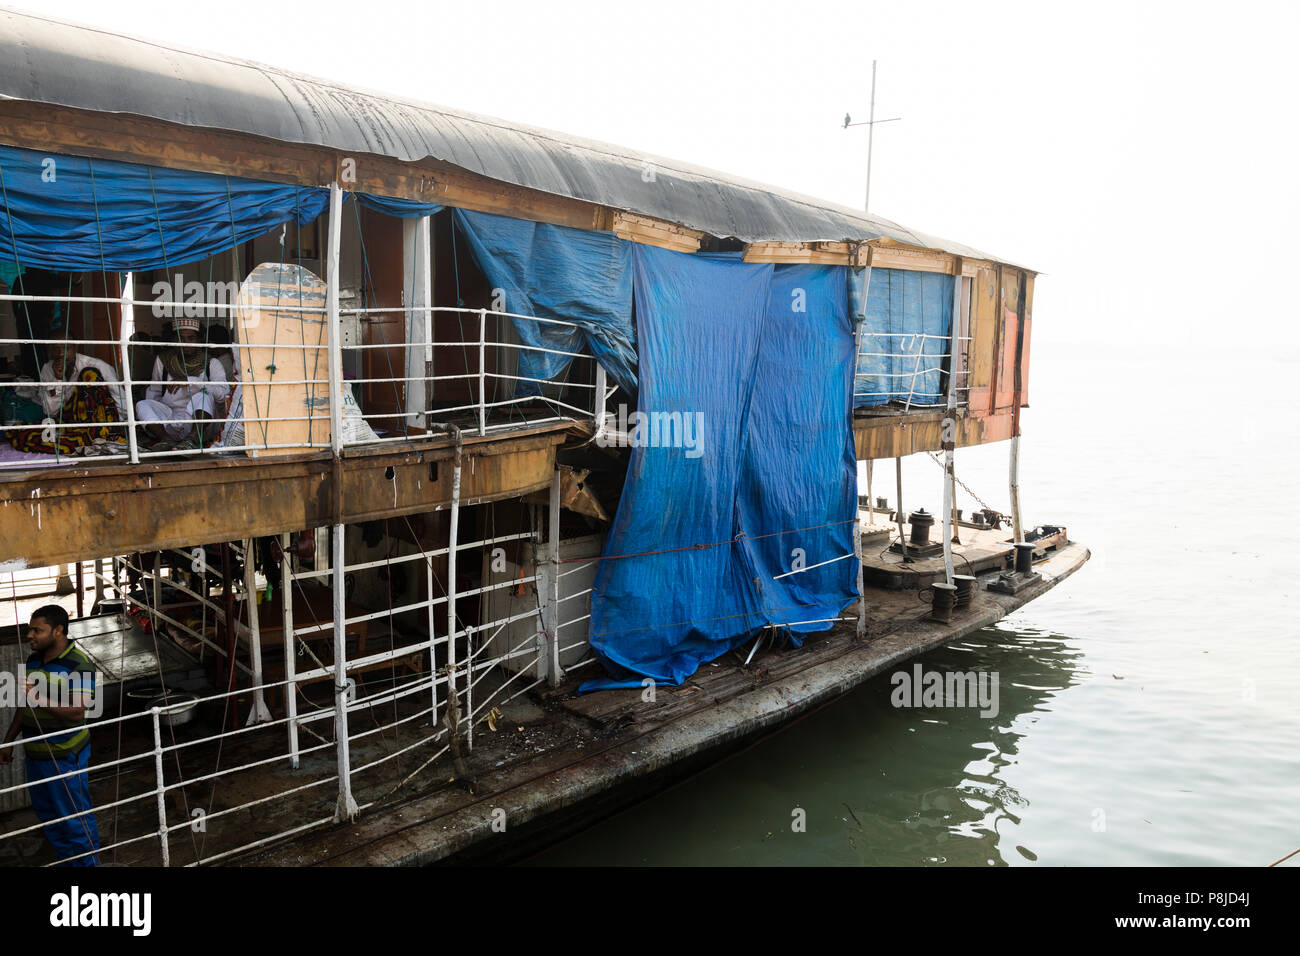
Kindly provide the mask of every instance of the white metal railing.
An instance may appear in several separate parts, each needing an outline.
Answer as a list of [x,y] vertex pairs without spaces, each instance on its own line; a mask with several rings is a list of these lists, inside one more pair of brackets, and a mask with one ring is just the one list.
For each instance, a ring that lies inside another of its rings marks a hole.
[[[101,717],[90,722],[97,747],[115,737],[121,744],[115,756],[95,761],[87,771],[112,798],[55,820],[18,825],[13,814],[0,817],[0,844],[57,822],[97,817],[102,861],[124,850],[137,862],[210,864],[339,820],[339,810],[248,840],[246,811],[295,798],[309,818],[332,784],[349,793],[358,786],[362,795],[352,812],[374,807],[455,746],[473,749],[475,728],[489,711],[560,675],[547,670],[560,651],[557,635],[543,627],[544,614],[554,621],[558,602],[471,626],[459,616],[457,602],[536,579],[508,576],[459,592],[454,586],[454,555],[468,551],[485,560],[495,546],[536,544],[535,531],[458,541],[454,525],[447,544],[385,559],[330,564],[329,569],[296,567],[287,534],[280,537],[283,674],[268,680],[258,656],[252,668],[235,659],[246,684],[201,695],[195,707],[222,713],[218,732],[182,737],[165,719],[182,704]],[[120,557],[102,583],[148,615],[155,643],[170,640],[164,629],[186,634],[224,658],[227,650],[162,602],[167,590],[203,608],[204,620],[235,627],[242,654],[262,645],[256,606],[258,585],[252,573],[232,581],[236,619],[226,622],[222,599],[186,585],[157,558],[150,569]],[[324,578],[339,586],[348,574],[425,563],[424,598],[373,612],[334,614],[326,625],[294,623],[294,598]],[[325,643],[311,639],[331,626],[343,632],[381,617],[391,617],[388,647],[358,651],[346,640],[335,644],[343,652],[330,658]],[[252,708],[247,725],[230,728],[227,710],[238,697],[259,699],[274,691],[284,699],[279,716]],[[0,789],[0,796],[76,778],[84,771],[73,771]],[[428,752],[415,772],[385,774],[383,768],[420,749]],[[238,800],[218,808],[212,796],[240,777]],[[510,624],[533,621],[506,646],[495,640]],[[62,730],[22,737],[9,747],[17,748],[68,733]],[[308,692],[313,685],[329,688],[338,705],[313,701]],[[451,564],[442,588],[433,562],[441,557]],[[349,727],[349,716],[369,713],[373,727]],[[189,552],[175,551],[184,562],[199,562],[199,574],[213,569]],[[134,571],[137,594],[121,584],[119,572]],[[231,550],[246,563],[255,559],[247,543]],[[157,848],[143,858],[136,845],[153,840]],[[215,750],[218,763],[207,769],[198,765]],[[330,554],[344,554],[340,538]]]
[[[177,456],[321,450],[332,447],[331,374],[338,377],[340,447],[401,442],[445,434],[444,424],[453,423],[482,435],[527,425],[572,420],[595,421],[603,410],[604,371],[589,353],[518,342],[509,324],[527,322],[539,327],[578,328],[574,323],[504,311],[434,306],[339,309],[339,316],[355,319],[398,313],[421,316],[424,327],[413,341],[341,343],[341,334],[315,345],[298,341],[199,343],[189,346],[206,357],[205,373],[224,357],[235,367],[233,380],[185,383],[178,399],[171,375],[138,377],[131,368],[143,358],[160,367],[163,354],[180,343],[135,340],[132,315],[136,304],[158,307],[159,301],[135,299],[128,280],[122,297],[2,294],[0,303],[51,303],[117,306],[122,310],[123,338],[0,338],[0,347],[67,349],[64,375],[55,374],[52,361],[41,362],[39,380],[0,380],[0,390],[38,406],[39,421],[0,420],[0,446],[22,435],[24,447],[57,463],[72,460],[138,461]],[[569,358],[567,370],[553,381],[518,373],[518,357],[529,354]],[[107,390],[113,404],[94,421],[72,420],[72,402],[91,398],[76,389]],[[398,369],[390,359],[387,374],[347,375],[347,368],[360,366],[376,350],[405,357]],[[367,410],[351,398],[354,386],[377,396],[386,384],[394,388],[394,400],[383,400],[387,408]],[[78,354],[98,359],[99,381],[85,381],[65,370],[75,368]],[[209,315],[232,315],[237,305],[215,300],[186,302],[185,307]],[[464,336],[434,340],[436,316],[460,318]],[[276,355],[304,355],[297,364],[314,373],[276,377]],[[30,467],[46,458],[10,454],[0,454],[0,465]],[[324,315],[319,306],[275,305],[275,313]],[[159,418],[157,407],[141,407],[143,400],[165,401],[174,417]],[[180,303],[160,303],[179,312]],[[454,365],[440,374],[437,365]],[[423,365],[425,374],[409,372]]]
[[[857,333],[858,343],[855,350],[854,398],[875,398],[903,402],[906,409],[941,407],[946,405],[946,387],[937,379],[933,393],[938,398],[931,402],[916,402],[917,385],[921,376],[936,373],[942,377],[950,373],[944,362],[949,360],[951,336],[922,333],[893,333],[869,331],[863,328]],[[902,367],[903,371],[858,371],[855,364],[862,358],[890,359],[891,367]],[[956,369],[958,404],[967,404],[969,392],[969,366]],[[891,341],[864,348],[865,339],[899,340],[895,348]],[[944,343],[942,351],[924,351],[929,340]],[[957,342],[971,342],[971,337],[958,335]],[[894,379],[902,379],[895,388],[881,387],[891,384]],[[906,397],[900,397],[904,384],[908,387]]]

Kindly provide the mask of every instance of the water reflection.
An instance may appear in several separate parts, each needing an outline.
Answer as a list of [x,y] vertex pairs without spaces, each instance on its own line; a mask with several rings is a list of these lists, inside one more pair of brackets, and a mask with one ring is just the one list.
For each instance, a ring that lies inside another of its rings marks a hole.
[[[538,856],[532,862],[546,864],[986,865],[1035,860],[1037,854],[1011,837],[1028,803],[1004,778],[1004,769],[1016,762],[1020,744],[1059,694],[1087,678],[1080,650],[1062,636],[1004,623],[901,666],[910,675],[915,662],[926,671],[997,673],[999,682],[997,717],[980,717],[978,707],[895,708],[890,671],[725,763]],[[794,831],[802,810],[807,831]]]

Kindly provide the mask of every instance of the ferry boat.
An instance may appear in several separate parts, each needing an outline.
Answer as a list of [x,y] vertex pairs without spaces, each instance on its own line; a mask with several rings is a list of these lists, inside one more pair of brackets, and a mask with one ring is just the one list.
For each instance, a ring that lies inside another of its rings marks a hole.
[[[1018,497],[1019,414],[1027,402],[1034,270],[858,211],[662,157],[15,11],[0,11],[0,563],[9,608],[0,668],[13,686],[27,657],[24,634],[31,611],[56,599],[73,611],[67,634],[96,668],[88,784],[99,847],[61,855],[44,839],[21,758],[0,767],[0,862],[13,865],[414,864],[516,857],[591,822],[916,655],[984,627],[1055,586],[1089,558],[1063,527],[1023,522]],[[999,441],[1011,448],[1006,510],[958,511],[957,450]],[[891,496],[858,493],[858,464],[933,455],[943,494],[938,514],[904,508],[900,465]],[[11,747],[59,738],[27,731]],[[7,727],[22,700],[7,699],[0,713]]]

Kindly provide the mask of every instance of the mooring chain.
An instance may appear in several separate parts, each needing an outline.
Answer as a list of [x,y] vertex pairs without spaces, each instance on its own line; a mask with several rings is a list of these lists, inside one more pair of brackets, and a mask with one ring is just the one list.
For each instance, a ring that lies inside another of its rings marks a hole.
[[[980,504],[985,511],[995,512],[1000,515],[1000,512],[992,508],[963,481],[957,478],[956,479],[955,472],[952,476],[954,481],[958,485]],[[945,468],[944,464],[939,459],[933,452],[927,452],[928,457],[935,462],[941,469]]]

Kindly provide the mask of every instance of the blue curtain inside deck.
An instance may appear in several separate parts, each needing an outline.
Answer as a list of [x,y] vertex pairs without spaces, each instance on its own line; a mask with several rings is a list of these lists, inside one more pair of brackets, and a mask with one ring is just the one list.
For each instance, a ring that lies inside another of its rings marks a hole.
[[693,441],[669,442],[660,428],[657,446],[634,441],[623,494],[593,588],[589,641],[613,677],[584,683],[583,690],[637,685],[643,677],[674,684],[755,634],[765,623],[790,624],[795,634],[829,627],[829,623],[799,623],[832,616],[855,598],[856,564],[852,558],[778,580],[802,558],[803,567],[851,553],[856,472],[849,433],[852,351],[842,268],[746,264],[730,257],[701,257],[636,245],[633,255],[641,382],[638,409],[652,423],[655,413],[697,423]]
[[351,193],[361,204],[371,209],[396,218],[420,218],[433,215],[445,208],[441,204],[360,193]]
[[289,220],[305,226],[328,206],[328,190],[260,182],[234,177],[51,154],[0,145],[0,258],[23,266],[58,271],[103,270],[117,272],[172,267],[201,260],[263,234]]
[[850,295],[856,313],[860,307],[863,283],[868,286],[857,361],[857,377],[854,389],[854,407],[888,404],[893,401],[925,406],[943,403],[941,367],[948,352],[952,323],[953,276],[918,271],[875,268],[849,271]]
[[[555,352],[580,352],[585,342],[616,383],[629,392],[637,388],[635,337],[632,322],[631,245],[610,232],[591,231],[515,219],[456,208],[453,212],[457,228],[469,243],[477,263],[493,287],[503,290],[505,298],[502,311],[573,323],[578,328],[514,319],[513,326],[525,348],[519,351],[518,375],[522,379],[551,380],[563,372],[572,358]],[[516,395],[540,395],[542,382],[519,381]]]

